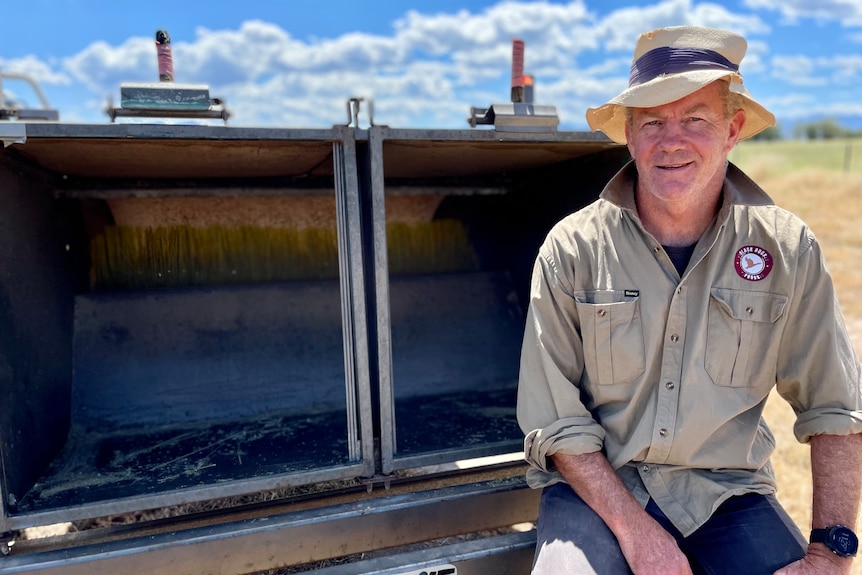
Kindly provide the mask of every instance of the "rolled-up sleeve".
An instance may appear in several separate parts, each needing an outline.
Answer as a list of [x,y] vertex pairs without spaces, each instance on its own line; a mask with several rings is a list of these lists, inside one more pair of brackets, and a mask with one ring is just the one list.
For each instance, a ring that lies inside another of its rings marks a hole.
[[812,435],[825,434],[842,435],[862,433],[862,394],[860,390],[860,366],[844,323],[837,298],[819,246],[813,236],[808,235],[803,243],[808,247],[800,251],[800,258],[796,288],[800,293],[790,310],[791,316],[784,338],[779,365],[777,384],[778,391],[791,405],[798,416],[793,430],[799,442],[808,442]]
[[535,488],[553,481],[549,474],[555,474],[548,457],[558,452],[574,455],[602,450],[605,431],[595,420],[583,403],[578,383],[584,368],[582,344],[579,333],[577,311],[570,283],[561,276],[551,250],[546,245],[541,249],[533,271],[530,302],[522,347],[518,393],[517,415],[519,424],[525,435],[525,458],[532,468],[527,478]]

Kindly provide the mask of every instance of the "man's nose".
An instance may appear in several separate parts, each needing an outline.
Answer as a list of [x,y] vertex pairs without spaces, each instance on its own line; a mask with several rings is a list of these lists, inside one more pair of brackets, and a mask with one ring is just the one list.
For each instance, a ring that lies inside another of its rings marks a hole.
[[664,122],[660,142],[661,148],[665,150],[674,150],[679,149],[685,145],[685,136],[683,128],[681,124],[676,122]]

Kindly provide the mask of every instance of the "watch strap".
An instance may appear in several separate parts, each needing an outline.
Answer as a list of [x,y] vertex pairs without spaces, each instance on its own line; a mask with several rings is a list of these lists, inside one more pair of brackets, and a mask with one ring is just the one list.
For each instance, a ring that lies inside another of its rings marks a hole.
[[811,543],[825,543],[826,541],[829,530],[828,528],[818,528],[816,529],[812,529],[810,534],[809,541]]

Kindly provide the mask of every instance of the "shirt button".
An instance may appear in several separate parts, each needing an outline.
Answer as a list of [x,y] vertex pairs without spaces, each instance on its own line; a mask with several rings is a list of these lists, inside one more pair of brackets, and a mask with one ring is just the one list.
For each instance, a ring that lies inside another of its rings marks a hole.
[[654,253],[656,253],[656,254],[660,253],[661,249],[661,248],[657,246],[655,247],[654,248]]
[[606,315],[606,311],[605,309],[601,309],[597,312],[599,316],[599,317],[603,317]]
[[673,334],[670,338],[672,342],[677,342],[679,341],[679,337],[677,334]]
[[665,386],[667,390],[672,390],[675,388],[675,384],[672,382],[666,382]]
[[754,312],[753,308],[751,307],[747,307],[745,311],[749,316],[753,314]]
[[663,437],[666,437],[668,434],[668,430],[663,428],[659,430],[659,435]]
[[646,464],[645,463],[642,467],[642,471],[646,473],[648,473],[650,470],[650,466]]

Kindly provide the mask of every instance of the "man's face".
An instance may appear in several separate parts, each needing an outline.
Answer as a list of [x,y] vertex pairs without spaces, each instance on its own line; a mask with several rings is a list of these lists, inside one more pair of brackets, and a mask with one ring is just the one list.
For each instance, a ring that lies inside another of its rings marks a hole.
[[738,111],[730,120],[725,117],[724,104],[717,81],[688,96],[668,104],[653,108],[633,108],[632,124],[626,126],[627,145],[638,169],[639,193],[648,193],[663,202],[700,199],[707,200],[717,197],[723,182],[727,155],[736,143],[745,118],[744,112]]

